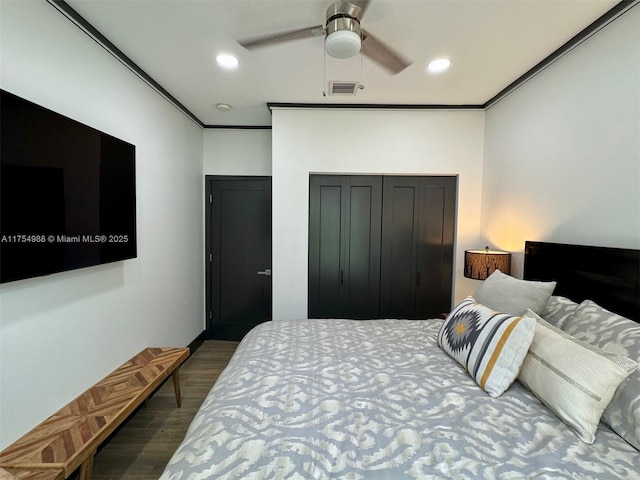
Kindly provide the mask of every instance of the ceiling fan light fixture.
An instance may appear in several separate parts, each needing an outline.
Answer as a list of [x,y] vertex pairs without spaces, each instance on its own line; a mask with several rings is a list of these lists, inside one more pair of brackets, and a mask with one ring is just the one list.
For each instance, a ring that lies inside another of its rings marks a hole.
[[350,58],[356,55],[360,52],[362,42],[359,34],[351,30],[337,30],[328,34],[325,40],[325,48],[328,55],[338,59],[345,59]]

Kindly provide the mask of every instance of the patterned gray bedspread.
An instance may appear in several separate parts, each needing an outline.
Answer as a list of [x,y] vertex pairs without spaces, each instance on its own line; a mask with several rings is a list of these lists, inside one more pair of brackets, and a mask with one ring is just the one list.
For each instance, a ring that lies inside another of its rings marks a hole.
[[474,479],[574,478],[579,479],[640,478],[640,453],[601,422],[594,445],[587,445],[517,382],[499,398],[491,399],[455,361],[438,348],[436,337],[441,321],[376,320],[366,321],[338,320],[273,321],[258,326],[246,336],[191,424],[187,436],[174,455],[161,478],[165,480],[230,479],[429,479],[433,478]]

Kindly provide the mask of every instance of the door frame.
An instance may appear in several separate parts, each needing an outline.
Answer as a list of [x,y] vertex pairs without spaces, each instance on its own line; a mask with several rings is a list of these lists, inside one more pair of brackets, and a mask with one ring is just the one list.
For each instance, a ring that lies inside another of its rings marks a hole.
[[[205,213],[205,235],[204,252],[205,274],[205,339],[212,339],[212,316],[213,312],[212,297],[212,277],[213,241],[211,233],[212,227],[211,221],[213,205],[212,201],[213,181],[249,181],[253,180],[260,181],[267,180],[272,181],[272,176],[248,176],[238,175],[234,176],[226,175],[205,175],[205,195],[204,199],[205,205]],[[273,288],[271,291],[271,318],[273,311]]]

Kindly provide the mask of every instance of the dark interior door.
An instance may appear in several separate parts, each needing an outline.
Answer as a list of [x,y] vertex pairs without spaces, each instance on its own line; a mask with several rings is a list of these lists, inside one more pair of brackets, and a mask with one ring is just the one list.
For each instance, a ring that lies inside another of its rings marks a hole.
[[377,317],[379,306],[379,281],[382,180],[381,176],[350,176],[310,175],[309,249],[309,297],[308,312],[309,318],[345,318],[364,319]]
[[380,315],[385,318],[436,318],[451,309],[456,189],[457,183],[456,177],[404,177],[385,176],[384,181],[382,232],[381,278]]
[[207,275],[207,338],[228,340],[240,340],[252,327],[271,319],[272,306],[271,283],[271,177],[207,177],[209,208],[207,231],[208,264]]

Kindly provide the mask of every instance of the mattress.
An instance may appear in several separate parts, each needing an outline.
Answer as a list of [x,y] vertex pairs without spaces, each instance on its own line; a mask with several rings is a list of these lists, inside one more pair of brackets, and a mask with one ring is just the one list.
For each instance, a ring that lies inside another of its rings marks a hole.
[[445,354],[436,343],[442,320],[301,320],[297,321],[272,321],[259,325],[246,336],[195,417],[182,444],[174,454],[161,478],[165,480],[230,479],[419,479],[440,478],[529,479],[533,478],[626,479],[640,478],[640,453],[601,422],[594,445],[586,444],[517,381],[499,398],[490,398],[454,359]]

